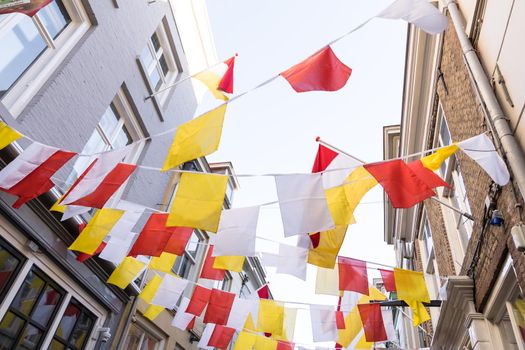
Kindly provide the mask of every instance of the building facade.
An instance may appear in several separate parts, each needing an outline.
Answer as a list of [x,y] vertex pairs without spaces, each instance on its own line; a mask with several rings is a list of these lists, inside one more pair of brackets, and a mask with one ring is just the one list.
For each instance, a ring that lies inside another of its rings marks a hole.
[[[520,191],[517,170],[524,165],[513,162],[504,143],[513,138],[523,153],[525,133],[520,121],[524,111],[525,87],[522,83],[525,73],[520,63],[524,54],[519,38],[524,32],[525,6],[518,1],[460,0],[436,3],[449,18],[449,26],[443,34],[432,36],[410,25],[408,29],[401,125],[384,127],[385,159],[417,154],[405,160],[419,159],[424,151],[458,142],[485,132],[489,134],[511,171],[512,182],[502,187],[495,184],[475,162],[459,151],[445,162],[437,173],[450,184],[451,188],[437,188],[437,200],[430,199],[410,209],[394,209],[385,201],[385,241],[394,245],[398,267],[423,271],[431,299],[444,299],[442,308],[430,308],[431,321],[416,329],[412,327],[408,316],[399,313],[395,321],[402,348],[430,346],[437,349],[524,349],[524,305],[522,291],[525,286],[524,255],[517,248],[511,232],[519,232],[524,198]],[[511,132],[502,134],[496,123],[508,122]],[[504,220],[500,226],[495,219],[500,214]],[[475,64],[478,57],[481,65]]]
[[[55,0],[32,17],[19,14],[0,15],[0,119],[37,142],[89,155],[133,144],[133,151],[124,161],[159,168],[171,143],[171,134],[141,142],[136,141],[175,127],[192,118],[199,102],[191,79],[185,79],[190,71],[185,51],[197,58],[199,54],[190,49],[191,45],[205,47],[206,59],[198,60],[197,66],[211,59],[215,50],[211,35],[198,45],[192,41],[201,39],[189,36],[185,47],[179,35],[180,25],[176,19],[184,9],[164,1],[80,0]],[[80,228],[90,218],[89,213],[60,222],[60,215],[48,210],[87,166],[92,158],[80,157],[68,163],[53,179],[57,186],[51,191],[17,209],[12,208],[13,196],[0,192],[0,348],[55,349],[195,349],[203,325],[198,323],[190,333],[170,326],[175,310],[165,310],[152,322],[142,316],[146,306],[137,296],[143,283],[137,281],[123,291],[105,282],[116,265],[96,257],[80,263],[75,253],[67,249],[77,236]],[[168,210],[178,181],[178,175],[139,168],[109,203],[124,200],[159,210]],[[207,249],[208,233],[195,230],[183,256],[178,258],[172,271],[196,283]],[[249,295],[266,282],[264,272],[258,260],[249,258],[242,273],[229,273],[224,281],[216,283],[212,286]],[[207,172],[234,172],[230,163],[208,164],[204,158],[183,165],[185,169]],[[1,167],[12,161],[31,141],[22,139],[0,152]],[[229,208],[237,183],[231,176],[224,207]],[[195,16],[204,27],[208,22],[201,9]],[[146,281],[152,276],[144,275],[139,280]],[[175,87],[163,90],[178,81]]]

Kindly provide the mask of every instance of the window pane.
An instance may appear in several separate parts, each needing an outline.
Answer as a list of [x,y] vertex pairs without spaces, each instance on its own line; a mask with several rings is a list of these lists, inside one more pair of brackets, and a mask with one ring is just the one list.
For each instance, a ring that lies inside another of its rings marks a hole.
[[43,335],[43,331],[40,330],[30,324],[28,324],[24,330],[17,345],[17,350],[18,348],[25,349],[36,349]]
[[67,340],[72,331],[77,319],[80,315],[81,311],[79,307],[70,302],[66,309],[55,334],[63,339]]
[[148,69],[148,68],[153,61],[154,59],[152,55],[148,45],[146,45],[141,54],[141,59],[143,63],[145,68]]
[[[86,154],[92,154],[100,152],[106,150],[108,146],[104,141],[99,132],[95,130],[88,140],[81,153]],[[89,165],[94,159],[95,157],[82,156],[78,158],[73,166],[73,169],[66,181],[66,187],[70,187],[83,171],[85,171]]]
[[137,327],[133,324],[129,326],[129,329],[128,334],[123,348],[133,350],[138,349],[138,348],[140,344],[141,337],[144,332],[142,331]]
[[14,273],[20,265],[21,261],[0,245],[0,298],[3,294],[9,287],[12,277],[14,277]]
[[525,301],[520,297],[518,297],[515,301],[511,303],[512,307],[512,310],[519,330],[519,334],[516,337],[519,342],[524,345],[525,345]]
[[29,315],[40,293],[44,287],[45,283],[41,278],[36,275],[34,271],[30,270],[28,274],[23,283],[21,288],[17,294],[11,306],[13,308],[19,311],[25,315]]
[[111,105],[107,108],[100,121],[99,124],[102,130],[109,139],[111,136],[115,131],[119,121],[119,117],[118,116],[114,110],[112,104],[109,104]]
[[160,41],[156,32],[152,35],[151,39],[155,52],[159,51],[161,47]]
[[142,344],[141,349],[142,350],[154,350],[157,344],[157,341],[154,339],[146,335]]
[[76,325],[72,335],[69,343],[75,345],[77,348],[82,349],[90,333],[94,323],[95,318],[84,310],[84,311],[81,315],[79,320]]
[[151,84],[154,89],[154,90],[158,90],[162,83],[160,76],[160,75],[157,68],[155,68],[149,73],[149,77]]
[[159,61],[162,71],[164,75],[164,76],[168,76],[167,75],[169,71],[169,67],[168,67],[166,59],[164,55],[161,55]]
[[47,326],[50,318],[58,306],[62,296],[59,292],[52,287],[53,286],[48,285],[45,291],[40,298],[37,306],[32,314],[31,319],[35,321],[39,324],[43,326]]
[[37,29],[31,18],[21,14],[12,14],[11,16],[16,16],[17,24],[11,29],[4,31],[0,34],[0,96],[1,98],[25,71],[46,48],[46,44]]
[[131,143],[132,143],[132,139],[127,130],[124,126],[119,132],[116,137],[115,141],[113,143],[113,148],[116,149],[121,148]]
[[48,349],[49,350],[64,350],[65,348],[65,346],[63,344],[56,340],[53,340],[50,345]]
[[49,33],[52,38],[56,38],[60,33],[67,25],[72,21],[60,0],[56,0],[43,8],[38,12],[38,16]]
[[10,344],[12,344],[17,335],[20,331],[24,324],[24,321],[13,313],[8,311],[0,324],[0,349],[6,349],[10,348]]

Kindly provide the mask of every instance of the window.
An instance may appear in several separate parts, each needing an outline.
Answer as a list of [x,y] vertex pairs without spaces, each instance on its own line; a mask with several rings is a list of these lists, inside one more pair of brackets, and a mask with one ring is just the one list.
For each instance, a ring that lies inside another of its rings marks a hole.
[[214,286],[214,288],[219,289],[225,291],[229,291],[231,287],[232,281],[232,277],[229,271],[226,271],[224,278],[222,281],[215,281]]
[[84,11],[80,0],[55,0],[43,8],[32,18],[19,13],[0,15],[0,64],[0,98],[16,117],[32,98],[73,46],[87,30],[89,26],[87,15]]
[[88,310],[84,307],[76,300],[73,297],[65,310],[49,348],[50,350],[77,349],[82,349],[88,339],[96,320],[95,316]]
[[191,268],[195,266],[198,259],[198,255],[202,250],[201,248],[204,241],[204,236],[198,230],[194,230],[192,235],[185,249],[184,255],[176,260],[175,264],[172,270],[174,273],[183,278],[188,278],[191,271]]
[[[104,113],[85,145],[81,153],[86,154],[93,154],[105,151],[121,148],[132,143],[136,140],[143,137],[142,133],[135,116],[122,90],[121,89]],[[90,157],[79,157],[73,166],[73,170],[66,181],[66,186],[69,188],[78,177],[89,165],[96,156]],[[144,144],[140,143],[135,146],[134,154],[124,160],[129,163],[134,163],[137,159]]]
[[161,349],[162,340],[156,337],[152,332],[148,332],[145,328],[136,323],[132,323],[128,329],[128,333],[126,339],[124,343],[123,349],[132,350],[154,350]]
[[3,300],[6,293],[8,292],[9,288],[12,284],[14,279],[18,273],[22,266],[22,257],[2,239],[0,237],[0,300]]
[[[174,53],[175,51],[169,39],[169,32],[167,23],[165,18],[148,40],[139,57],[138,62],[148,86],[149,92],[152,94],[159,91],[174,82],[178,76],[180,69],[177,59]],[[152,98],[158,113],[162,115],[160,106],[164,104],[168,94],[168,91],[157,94]]]
[[33,267],[28,273],[11,305],[0,323],[0,349],[39,349],[50,324],[65,294],[65,291],[49,279],[40,269]]

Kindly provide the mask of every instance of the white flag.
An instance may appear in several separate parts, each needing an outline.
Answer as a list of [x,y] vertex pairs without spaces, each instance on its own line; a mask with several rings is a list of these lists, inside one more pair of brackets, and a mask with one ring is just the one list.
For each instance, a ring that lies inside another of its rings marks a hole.
[[251,257],[256,255],[255,250],[255,244],[258,216],[259,218],[259,206],[254,207],[238,208],[222,211],[219,223],[217,234],[212,236],[210,240],[214,247],[212,256],[246,256]]
[[188,283],[188,280],[172,276],[166,273],[160,284],[155,295],[152,300],[151,304],[162,306],[166,308],[171,309],[175,308],[177,303]]
[[337,327],[335,310],[331,309],[327,309],[326,306],[316,305],[310,305],[310,310],[312,331],[313,337],[314,342],[335,341],[338,339],[338,331]]
[[[237,330],[242,331],[247,318],[249,313],[252,308],[255,301],[248,299],[242,299],[236,296],[233,303],[226,326]],[[255,303],[258,305],[258,302]]]
[[44,162],[60,149],[34,142],[17,157],[3,168],[0,172],[0,188],[8,190],[19,182],[40,166]]
[[279,254],[266,253],[266,252],[261,253],[262,265],[270,267],[276,267],[276,273],[283,274],[287,274],[298,277],[303,280],[306,280],[307,264],[308,250],[300,247],[296,247],[282,244],[279,244]]
[[171,325],[184,331],[186,330],[188,326],[195,316],[196,315],[190,314],[185,312],[190,301],[190,299],[183,297],[180,305],[177,310]]
[[402,19],[413,24],[417,27],[430,34],[437,34],[443,32],[446,28],[449,20],[434,6],[426,0],[397,0],[377,15],[377,17],[389,19]]
[[210,347],[209,348],[208,343],[213,333],[215,326],[215,324],[207,323],[199,341],[198,346],[199,348],[207,350],[214,350],[214,347]]
[[394,327],[393,321],[392,310],[390,309],[384,309],[386,310],[381,310],[383,321],[383,325],[385,329],[385,332],[387,336],[387,340],[396,341],[397,339]]
[[317,271],[316,282],[316,288],[315,293],[320,294],[338,296],[340,295],[339,286],[339,281],[338,264],[335,264],[334,269],[330,269],[318,267]]
[[275,177],[280,209],[284,230],[285,237],[302,234],[325,231],[335,227],[327,202],[322,183],[322,178],[320,173],[313,174],[304,174],[280,175]]
[[97,189],[108,173],[114,169],[132,150],[131,144],[123,148],[101,154],[97,157],[96,162],[90,170],[86,174],[80,182],[79,182],[72,188],[67,196],[62,199],[62,204],[70,204],[88,195]]
[[458,145],[462,150],[465,153],[487,172],[494,182],[502,186],[508,183],[511,178],[505,163],[498,153],[489,137],[485,134],[481,134],[463,141],[459,142]]

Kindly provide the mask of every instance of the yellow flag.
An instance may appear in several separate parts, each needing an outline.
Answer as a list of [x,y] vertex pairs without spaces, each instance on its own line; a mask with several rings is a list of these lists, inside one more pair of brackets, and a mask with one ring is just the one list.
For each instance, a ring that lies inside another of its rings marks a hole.
[[521,299],[516,299],[513,304],[514,310],[515,310],[516,322],[522,332],[525,330],[525,302]]
[[394,268],[394,275],[396,286],[398,299],[405,301],[412,309],[414,318],[413,321],[413,325],[416,326],[430,319],[430,316],[421,302],[430,302],[430,298],[428,292],[423,273],[415,271]]
[[49,210],[52,211],[59,212],[63,214],[65,213],[66,205],[62,205],[60,204],[64,196],[61,196],[53,205]]
[[213,269],[219,269],[232,271],[237,272],[241,272],[245,261],[245,256],[218,256],[214,258]]
[[255,326],[255,325],[252,314],[250,313],[249,313],[247,318],[243,327],[246,330],[257,331],[257,329]]
[[149,269],[155,270],[168,273],[171,273],[177,257],[177,255],[170,253],[164,252],[163,251],[159,257],[153,257],[150,262],[149,267]]
[[191,227],[213,232],[217,232],[218,225],[221,213],[228,180],[228,176],[221,175],[194,173],[183,173],[168,217],[166,226]]
[[363,333],[359,339],[355,347],[355,349],[371,349],[373,348],[375,343],[373,342],[367,342],[366,339],[366,335]]
[[339,290],[339,279],[338,266],[339,265],[335,264],[334,268],[330,269],[318,267],[317,272],[315,293],[318,294],[331,295],[336,296],[340,296],[341,292]]
[[236,342],[235,342],[233,350],[251,350],[253,347],[255,343],[257,335],[249,332],[241,331],[238,336]]
[[282,304],[269,299],[259,299],[259,307],[257,325],[257,329],[262,332],[275,334],[276,335],[281,335],[283,329],[284,321],[284,307]]
[[337,257],[344,240],[346,234],[347,226],[339,226],[332,230],[324,231],[319,234],[319,242],[318,247],[309,249],[308,256],[308,263],[321,267],[332,269],[334,268]]
[[218,86],[221,79],[221,77],[213,72],[209,71],[205,71],[193,76],[198,80],[202,82],[208,88],[215,98],[227,101],[228,97],[224,93],[217,89]]
[[89,254],[93,254],[100,245],[111,230],[124,213],[124,211],[115,209],[104,208],[97,211],[88,224],[82,231],[77,238],[71,245],[69,249]]
[[254,350],[276,350],[278,343],[276,340],[260,335],[257,335],[256,338],[254,346]]
[[156,305],[149,305],[147,309],[143,315],[145,317],[152,321],[164,310],[164,307]]
[[138,296],[140,298],[146,302],[147,304],[151,304],[152,301],[162,281],[162,279],[159,275],[155,274],[154,274],[153,278],[149,281],[141,292]]
[[[369,287],[369,295],[362,295],[352,309],[348,313],[345,318],[345,322],[346,328],[344,329],[338,330],[338,338],[337,343],[341,344],[344,347],[348,347],[354,340],[359,334],[363,328],[362,323],[357,305],[360,304],[365,304],[370,302],[370,300],[385,300],[386,296],[374,287]],[[366,338],[359,338],[359,343],[367,348]],[[356,346],[356,350],[360,348]],[[366,343],[362,343],[363,340]]]
[[281,335],[272,335],[273,338],[277,340],[292,341],[294,336],[295,326],[297,314],[297,308],[290,308],[284,307],[284,315],[283,330]]
[[438,170],[443,162],[452,155],[459,149],[456,143],[445,147],[438,150],[432,154],[421,159],[423,166],[433,171]]
[[162,171],[168,170],[188,161],[211,154],[216,151],[219,145],[221,137],[224,118],[226,110],[226,105],[222,105],[201,116],[187,122],[179,126],[177,130],[173,141],[162,169]]
[[339,186],[325,190],[326,200],[333,219],[336,226],[345,226],[356,223],[353,214],[353,213],[347,199],[344,186]]
[[348,207],[351,214],[353,215],[355,209],[365,194],[371,189],[379,183],[375,179],[363,166],[357,168],[349,175],[345,181],[346,185],[344,185],[345,192],[348,202]]
[[115,269],[112,274],[108,277],[107,283],[115,285],[124,290],[137,276],[140,272],[145,266],[145,264],[138,260],[132,257],[126,257]]
[[23,137],[23,135],[17,131],[13,129],[3,122],[0,121],[0,150],[4,148],[11,143]]

